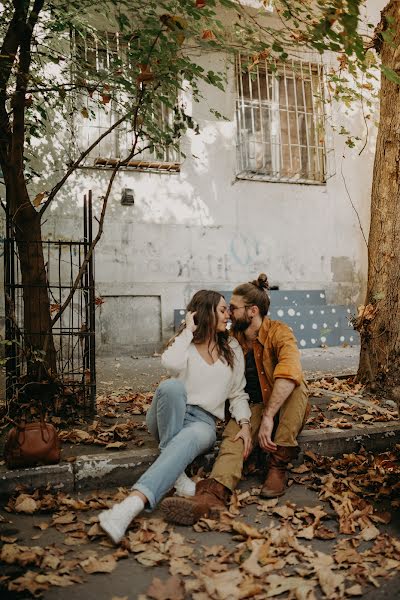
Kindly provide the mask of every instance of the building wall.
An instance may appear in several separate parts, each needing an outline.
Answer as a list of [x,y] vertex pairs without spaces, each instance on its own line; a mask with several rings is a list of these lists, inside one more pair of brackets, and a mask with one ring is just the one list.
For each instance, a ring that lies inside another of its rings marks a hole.
[[[190,132],[182,142],[182,148],[187,156],[182,162],[180,173],[158,173],[123,171],[117,177],[110,199],[103,236],[96,249],[96,293],[106,301],[97,308],[98,352],[129,352],[151,351],[173,333],[173,309],[184,307],[193,291],[202,288],[227,290],[266,271],[271,282],[283,289],[326,289],[328,303],[362,303],[366,283],[367,255],[360,221],[366,238],[368,234],[371,179],[376,131],[371,123],[367,145],[360,157],[357,149],[348,148],[343,137],[330,132],[331,146],[330,177],[325,185],[309,185],[236,180],[236,129],[234,115],[234,70],[227,64],[229,84],[224,94],[211,88],[205,89],[205,101],[192,107],[193,116],[200,124],[200,136]],[[93,169],[81,169],[71,180],[48,211],[43,236],[52,239],[80,238],[82,231],[81,211],[83,195],[89,188],[93,190],[95,213],[99,212],[110,173]],[[363,116],[357,109],[346,115],[343,106],[332,106],[332,123],[343,125],[361,138],[365,136]],[[69,138],[60,134],[55,145],[54,163],[61,162]],[[135,197],[134,206],[122,206],[120,200],[123,188],[133,189]],[[218,109],[229,120],[220,122],[208,112],[208,106]],[[202,60],[212,68],[216,58],[210,55]],[[372,3],[377,18],[378,3]],[[49,181],[55,178],[49,172]]]

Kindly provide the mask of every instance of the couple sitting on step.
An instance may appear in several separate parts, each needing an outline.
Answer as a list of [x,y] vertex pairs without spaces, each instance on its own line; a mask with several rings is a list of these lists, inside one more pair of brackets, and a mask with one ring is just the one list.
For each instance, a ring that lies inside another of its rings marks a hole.
[[[213,516],[228,506],[231,493],[241,479],[243,464],[256,444],[265,452],[268,464],[267,476],[261,490],[261,497],[272,498],[283,495],[286,487],[287,466],[298,454],[297,438],[305,423],[309,409],[306,384],[303,375],[296,340],[287,324],[267,318],[269,302],[267,277],[262,273],[256,281],[236,286],[228,306],[223,296],[215,291],[203,290],[196,293],[188,304],[185,322],[162,355],[162,363],[176,378],[163,381],[156,391],[146,418],[149,431],[159,442],[160,455],[133,486],[131,494],[124,500],[99,515],[100,526],[116,544],[122,539],[131,521],[146,507],[152,509],[173,486],[176,495],[167,497],[160,503],[167,521],[187,525],[194,524],[200,517]],[[216,440],[216,420],[224,418],[225,399],[229,399],[231,417],[224,430],[220,450],[209,478],[195,483],[185,475],[185,468],[197,457],[213,447]],[[232,323],[231,332],[226,331],[229,318]]]

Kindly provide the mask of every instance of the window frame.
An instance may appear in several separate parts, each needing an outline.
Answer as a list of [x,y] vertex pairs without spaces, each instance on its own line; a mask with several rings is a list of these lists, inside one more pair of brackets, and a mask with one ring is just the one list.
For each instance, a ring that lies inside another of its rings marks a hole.
[[[93,53],[96,63],[94,67],[97,73],[102,73],[99,64],[99,53],[105,49],[107,68],[110,68],[110,56],[116,53],[121,61],[122,47],[127,44],[121,43],[119,31],[90,32],[90,45],[85,38],[79,34],[79,41],[77,41],[77,32],[71,28],[70,42],[71,46],[71,55],[77,57],[80,46],[83,51],[81,56],[87,61],[89,52]],[[156,148],[150,153],[147,149],[143,153],[139,153],[122,168],[122,170],[132,170],[166,173],[175,173],[180,171],[181,161],[181,154],[178,149],[160,146],[165,158],[158,158]],[[114,156],[107,156],[108,153],[101,153],[101,143],[89,154],[81,168],[102,170],[114,167],[125,153],[122,139],[129,134],[129,123],[123,123],[110,133],[105,139],[115,148]],[[101,108],[97,106],[93,109],[89,106],[91,97],[86,95],[84,108],[95,111],[96,117],[82,123],[73,118],[73,128],[75,141],[82,141],[83,137],[79,135],[78,130],[83,127],[88,131],[84,133],[88,137],[87,148],[90,144],[90,128],[96,129],[99,135],[108,128],[96,123],[101,117]],[[109,108],[105,109],[104,115],[118,115],[118,103],[111,97]],[[167,111],[163,119],[170,122],[174,117],[171,109],[162,105],[160,111]],[[116,42],[116,52],[109,48],[109,41],[112,37]],[[105,44],[100,49],[99,38],[96,33],[104,37]],[[106,84],[105,88],[99,87],[99,91],[110,90]],[[75,75],[72,69],[71,76],[73,80]],[[75,96],[76,103],[79,92]],[[91,80],[88,74],[89,86]],[[172,155],[171,159],[168,155]]]
[[[235,61],[235,82],[236,158],[236,179],[243,179],[283,183],[315,185],[325,185],[328,178],[328,158],[326,118],[324,96],[324,66],[322,62],[300,59],[283,62],[256,59],[252,61],[242,55],[238,54]],[[282,174],[282,170],[288,169],[288,164],[284,161],[282,149],[285,145],[289,153],[290,169],[293,169],[292,150],[297,148],[300,165],[298,170],[290,175]],[[257,159],[251,157],[251,144],[255,147],[262,146],[263,162],[262,167],[251,166],[250,162]],[[293,79],[294,110],[291,110],[288,98],[288,82]],[[291,141],[292,130],[289,113],[295,114],[297,144]],[[252,113],[250,134],[254,137],[253,142],[245,139],[249,134],[246,118],[246,108]],[[281,119],[286,119],[288,144],[282,143]],[[263,111],[270,116],[270,124],[266,136],[263,130]],[[309,82],[311,94],[311,112],[307,106],[305,82]],[[302,144],[304,134],[300,132],[299,115],[304,115],[306,144]],[[303,109],[299,110],[300,105],[297,101],[297,91],[299,81],[302,93]],[[262,96],[260,82],[260,73],[265,76],[266,82],[265,86],[266,96]],[[264,147],[270,145],[270,173],[265,167],[265,161],[268,153]],[[307,152],[306,175],[314,173],[314,177],[304,176],[303,159],[301,154]],[[286,108],[282,107],[280,81],[284,84]],[[258,94],[254,99],[252,78],[256,80]],[[259,129],[254,124],[254,113],[259,112]],[[245,91],[244,77],[250,77]],[[313,172],[310,167],[313,161],[317,166]],[[317,104],[317,93],[320,97]]]

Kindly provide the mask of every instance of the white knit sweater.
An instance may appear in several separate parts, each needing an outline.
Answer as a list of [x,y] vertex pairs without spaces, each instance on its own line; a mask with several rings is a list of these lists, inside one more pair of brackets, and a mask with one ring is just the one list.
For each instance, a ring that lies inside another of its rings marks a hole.
[[190,330],[184,329],[181,334],[177,336],[173,342],[162,354],[161,361],[165,368],[184,383],[187,394],[187,403],[199,406],[220,419],[224,419],[225,400],[229,399],[231,415],[238,421],[242,419],[249,419],[251,414],[248,402],[248,395],[244,390],[246,383],[244,373],[244,359],[242,350],[238,342],[233,337],[228,341],[235,355],[233,369],[219,359],[211,366],[203,359],[192,340],[194,336]]

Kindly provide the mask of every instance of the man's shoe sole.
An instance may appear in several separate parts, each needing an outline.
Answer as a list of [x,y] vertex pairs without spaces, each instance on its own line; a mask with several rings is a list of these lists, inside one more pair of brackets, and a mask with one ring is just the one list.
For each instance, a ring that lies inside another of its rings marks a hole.
[[276,498],[280,497],[284,495],[286,491],[286,487],[283,491],[276,493],[278,492],[274,492],[271,490],[267,490],[265,491],[261,490],[260,495],[261,498],[270,499]]
[[206,516],[207,511],[202,513],[196,506],[191,499],[182,497],[171,496],[164,499],[161,504],[161,509],[164,514],[165,519],[169,522],[184,525],[192,525],[198,521],[202,516]]

